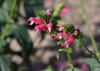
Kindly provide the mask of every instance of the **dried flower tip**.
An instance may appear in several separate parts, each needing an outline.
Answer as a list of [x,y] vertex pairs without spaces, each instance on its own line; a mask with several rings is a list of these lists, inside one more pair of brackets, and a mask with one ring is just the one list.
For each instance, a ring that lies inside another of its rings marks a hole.
[[50,16],[51,16],[52,12],[52,10],[50,9],[47,10],[47,15]]

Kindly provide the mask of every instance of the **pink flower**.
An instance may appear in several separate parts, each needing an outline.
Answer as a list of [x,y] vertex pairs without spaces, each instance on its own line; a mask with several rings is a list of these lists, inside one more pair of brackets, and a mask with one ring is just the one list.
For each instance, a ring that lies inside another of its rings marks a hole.
[[64,42],[61,43],[61,46],[65,46],[68,47],[69,45],[70,44],[74,42],[75,38],[72,36],[70,36],[69,39]]
[[42,24],[35,27],[36,32],[44,30],[47,28],[45,24]]
[[80,28],[78,26],[74,26],[74,29],[77,30]]
[[64,26],[62,24],[58,24],[57,26],[59,31],[64,30]]
[[80,28],[78,26],[74,26],[74,33],[73,33],[75,36],[78,35],[78,31],[76,31]]
[[62,33],[58,33],[57,35],[61,40],[64,36],[65,37],[69,36],[64,32],[60,32]]
[[52,11],[50,10],[52,9],[48,9],[47,11],[47,15],[50,16],[51,16]]
[[60,13],[64,14],[62,13],[68,13],[69,12],[69,8],[67,6],[63,6],[60,11]]
[[62,42],[61,44],[62,48],[65,44],[64,43],[66,42]]
[[77,34],[78,36],[78,31],[76,29],[73,34],[76,36]]
[[33,25],[34,21],[35,18],[31,17],[27,20],[30,21],[30,25]]
[[48,30],[50,33],[53,26],[51,20],[47,25]]
[[38,17],[37,16],[34,20],[36,24],[45,24],[45,22]]
[[34,24],[32,23],[39,24],[45,24],[39,17],[33,18],[34,17],[30,17],[28,21],[32,22],[29,24],[32,25]]
[[65,41],[64,45],[66,46],[74,42],[75,38],[72,36],[70,37],[69,38],[69,39]]

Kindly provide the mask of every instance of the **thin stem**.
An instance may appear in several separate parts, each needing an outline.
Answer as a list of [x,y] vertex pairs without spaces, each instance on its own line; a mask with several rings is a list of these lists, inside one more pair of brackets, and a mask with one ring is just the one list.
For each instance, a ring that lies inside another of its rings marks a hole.
[[97,0],[99,7],[100,5],[100,0]]
[[96,54],[97,57],[99,54],[96,43],[95,39],[94,39],[91,27],[90,23],[91,24],[89,21],[87,16],[86,15],[85,9],[84,9],[82,0],[78,0],[79,4],[80,4],[80,8],[83,19],[88,29],[88,33],[92,42],[94,51]]
[[6,25],[4,28],[3,30],[2,28],[2,34],[1,32],[0,36],[2,40],[5,36],[3,35],[7,29],[6,28],[11,24],[10,21],[12,17],[14,12],[13,12],[16,6],[16,4],[17,0],[13,0],[12,5],[10,9],[10,12],[7,18]]
[[71,57],[71,53],[67,52],[66,52],[68,59],[69,64],[72,70],[73,71],[74,71],[74,68]]
[[61,9],[64,5],[63,1],[62,3],[58,4],[53,13],[52,16],[55,17],[59,14],[60,9]]
[[100,62],[97,56],[91,51],[87,48],[85,43],[83,42],[85,41],[82,41],[85,49],[92,55],[90,56],[93,56],[96,61],[100,64]]
[[10,20],[12,17],[14,12],[14,8],[15,10],[17,0],[13,0],[12,6],[11,7],[9,16],[8,16],[6,24],[8,24],[6,25],[10,24]]

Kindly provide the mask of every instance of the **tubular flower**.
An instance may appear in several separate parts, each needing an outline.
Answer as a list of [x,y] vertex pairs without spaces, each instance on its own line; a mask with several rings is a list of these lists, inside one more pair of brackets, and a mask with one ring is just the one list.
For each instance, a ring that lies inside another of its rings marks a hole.
[[64,38],[62,37],[67,37],[67,34],[64,32],[60,32],[62,33],[58,33],[57,35],[59,38],[60,39]]
[[72,36],[70,36],[69,39],[64,42],[62,42],[61,46],[65,46],[68,47],[69,45],[70,44],[74,42],[75,38]]
[[31,17],[27,20],[30,21],[30,25],[33,25],[34,23],[35,18]]
[[48,30],[50,33],[53,26],[51,20],[47,25]]
[[36,24],[45,24],[39,17],[33,18],[34,17],[30,17],[28,21],[32,22],[29,24],[32,25],[35,23]]
[[62,47],[65,45],[63,41],[61,44]]
[[66,46],[74,42],[75,38],[72,36],[70,37],[69,38],[67,41],[65,41],[64,45],[65,43],[65,47]]
[[76,29],[73,34],[76,36],[77,34],[78,36],[78,31]]
[[58,24],[57,26],[59,31],[64,30],[64,26],[62,24]]
[[79,29],[78,26],[74,26],[74,33],[73,33],[75,36],[78,35],[78,31],[77,30]]
[[36,17],[34,20],[36,24],[45,24],[44,20],[43,22],[39,17]]
[[35,27],[36,32],[41,31],[46,29],[46,25],[44,24],[42,24]]

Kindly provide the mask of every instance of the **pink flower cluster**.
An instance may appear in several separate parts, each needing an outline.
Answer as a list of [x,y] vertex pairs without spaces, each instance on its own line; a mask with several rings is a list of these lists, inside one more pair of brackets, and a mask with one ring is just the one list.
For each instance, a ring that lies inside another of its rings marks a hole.
[[50,21],[49,20],[48,24],[45,24],[47,23],[38,17],[35,18],[31,17],[30,17],[28,21],[30,21],[30,25],[36,24],[37,26],[36,25],[34,30],[38,32],[39,31],[45,30],[48,29],[49,33],[51,31],[52,27],[52,22]]
[[[75,38],[74,36],[78,35],[78,30],[77,32],[78,27],[76,26],[74,26],[73,30],[74,28],[74,32],[72,35],[69,31],[65,30],[64,25],[56,23],[58,24],[54,25],[53,24],[52,20],[49,20],[47,23],[47,21],[40,18],[41,17],[37,17],[33,18],[35,17],[30,17],[28,21],[30,21],[30,25],[36,24],[35,28],[34,29],[36,32],[41,31],[46,31],[47,32],[51,35],[52,40],[53,39],[57,39],[62,40],[60,39],[65,39],[61,44],[60,42],[60,45],[64,47],[64,46],[68,47],[69,45],[70,44],[74,42]],[[51,11],[49,10],[47,10],[47,15],[50,16],[51,16]],[[50,34],[51,33],[53,29],[53,31],[57,30],[59,30],[55,32],[57,33],[55,34]],[[70,24],[65,24],[68,25]],[[64,38],[68,38],[66,39]]]

